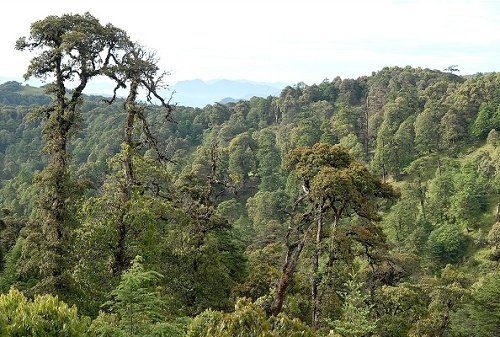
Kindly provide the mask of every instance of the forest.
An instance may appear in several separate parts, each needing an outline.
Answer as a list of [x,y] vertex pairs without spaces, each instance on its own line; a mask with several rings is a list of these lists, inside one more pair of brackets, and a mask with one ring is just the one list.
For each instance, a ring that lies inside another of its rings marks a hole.
[[[45,79],[47,84],[39,88],[12,81],[0,85],[0,336],[172,336],[176,337],[245,336],[415,337],[419,336],[492,337],[500,334],[500,72],[459,75],[454,72],[392,65],[355,79],[327,78],[320,84],[287,86],[278,96],[212,104],[199,108],[171,105],[170,98],[159,95],[159,89],[167,87],[168,75],[157,66],[157,56],[146,47],[131,42],[126,32],[87,13],[48,17],[32,24],[29,37],[20,37],[14,48],[35,54],[24,77]],[[83,94],[87,82],[100,76],[110,79],[117,87],[105,97]],[[117,96],[118,89],[127,91],[125,96]]]

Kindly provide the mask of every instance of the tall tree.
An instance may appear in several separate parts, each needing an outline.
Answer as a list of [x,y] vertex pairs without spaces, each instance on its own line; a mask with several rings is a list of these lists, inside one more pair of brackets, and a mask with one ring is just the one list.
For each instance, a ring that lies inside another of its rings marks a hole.
[[[172,122],[171,112],[173,108],[168,101],[158,94],[158,89],[164,87],[163,79],[166,74],[160,72],[155,54],[136,44],[130,44],[116,63],[108,67],[104,74],[117,82],[114,94],[107,102],[111,104],[115,101],[118,88],[128,89],[128,94],[123,103],[124,114],[122,144],[120,152],[107,161],[109,172],[97,196],[86,200],[80,213],[82,223],[76,237],[77,265],[72,274],[78,282],[78,288],[82,294],[79,298],[81,308],[94,312],[96,305],[95,301],[105,293],[111,290],[120,275],[128,268],[133,256],[141,254],[148,263],[158,263],[159,245],[152,239],[160,232],[164,232],[167,225],[165,210],[171,206],[167,197],[171,183],[171,177],[159,162],[170,158],[162,151],[151,118],[155,117],[164,122]],[[151,159],[142,154],[151,149],[154,154]],[[145,93],[146,101],[139,101],[139,95]],[[95,286],[97,282],[101,282],[99,287]],[[162,119],[155,116],[162,114]]]
[[[82,94],[88,82],[93,78],[102,74],[114,61],[119,50],[130,43],[125,31],[108,24],[104,26],[88,12],[83,15],[73,15],[51,16],[31,24],[30,38],[22,37],[16,43],[16,50],[41,51],[31,62],[25,75],[25,80],[33,77],[54,80],[46,87],[46,93],[54,97],[53,103],[36,109],[34,115],[44,121],[43,135],[45,142],[44,152],[48,157],[48,164],[36,179],[39,192],[35,208],[35,217],[28,227],[28,234],[19,269],[25,273],[32,272],[38,273],[37,292],[67,292],[70,281],[69,271],[71,243],[71,231],[75,224],[74,211],[75,199],[78,195],[77,184],[72,180],[68,165],[69,157],[68,144],[76,129],[81,118],[79,108],[82,101]],[[69,83],[76,84],[74,89],[68,90]]]
[[108,68],[106,74],[118,83],[115,88],[113,98],[107,102],[112,103],[116,97],[116,93],[119,88],[129,87],[129,92],[124,104],[126,115],[124,127],[122,150],[123,179],[121,185],[121,206],[119,210],[120,214],[117,223],[118,240],[114,255],[113,270],[115,274],[120,274],[129,264],[130,258],[126,253],[126,239],[130,227],[125,220],[128,204],[132,199],[133,188],[138,185],[135,175],[133,157],[138,154],[140,141],[133,138],[137,120],[142,123],[142,132],[143,140],[147,146],[155,151],[160,160],[169,160],[158,147],[158,140],[152,133],[149,122],[146,117],[147,105],[138,102],[139,90],[144,90],[146,94],[146,103],[151,105],[158,103],[164,111],[165,120],[173,121],[171,115],[173,108],[166,99],[158,93],[158,89],[165,87],[163,80],[166,73],[161,73],[154,53],[136,44],[129,48],[125,54],[117,64]]
[[[311,147],[303,147],[292,150],[285,159],[285,167],[289,170],[294,170],[295,174],[302,185],[303,194],[298,198],[289,212],[290,222],[286,237],[287,250],[282,272],[277,288],[276,295],[272,304],[271,313],[275,316],[281,311],[286,294],[287,289],[292,281],[301,252],[312,235],[317,247],[323,238],[326,225],[330,224],[330,235],[334,236],[341,219],[350,215],[355,214],[369,221],[376,221],[380,219],[377,209],[377,199],[382,198],[391,198],[396,196],[396,192],[387,184],[383,183],[350,155],[347,150],[337,145],[331,145],[318,143]],[[314,311],[317,291],[317,284],[314,280],[312,286],[313,307],[312,320],[313,326],[318,324],[319,320],[318,313]],[[317,248],[313,261],[313,274],[318,273],[318,253]]]

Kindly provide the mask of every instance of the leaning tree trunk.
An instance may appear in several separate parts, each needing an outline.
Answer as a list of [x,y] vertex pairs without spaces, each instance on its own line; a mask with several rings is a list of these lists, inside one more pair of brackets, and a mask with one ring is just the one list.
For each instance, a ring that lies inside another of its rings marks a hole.
[[304,233],[300,239],[292,243],[288,242],[293,227],[289,227],[287,234],[287,253],[281,276],[279,280],[277,289],[276,296],[271,306],[271,314],[276,317],[281,312],[288,287],[293,280],[293,277],[300,254],[305,245],[309,235],[313,230],[315,226],[311,224]]

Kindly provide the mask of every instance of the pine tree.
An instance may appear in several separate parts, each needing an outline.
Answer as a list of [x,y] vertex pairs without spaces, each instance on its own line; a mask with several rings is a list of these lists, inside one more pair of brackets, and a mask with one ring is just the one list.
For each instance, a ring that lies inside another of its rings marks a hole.
[[341,319],[328,322],[334,331],[345,337],[358,337],[365,336],[374,331],[377,326],[377,320],[371,317],[371,310],[373,306],[368,304],[369,296],[368,294],[363,293],[363,283],[350,280],[346,284],[346,292],[343,293],[344,299],[343,310]]

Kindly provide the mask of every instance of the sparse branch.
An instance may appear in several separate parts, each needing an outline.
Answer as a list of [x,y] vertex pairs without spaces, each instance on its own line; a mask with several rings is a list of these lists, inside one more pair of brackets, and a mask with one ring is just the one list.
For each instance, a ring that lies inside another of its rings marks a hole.
[[145,138],[145,140],[149,148],[154,150],[161,161],[166,161],[174,163],[174,161],[163,153],[159,148],[158,144],[158,140],[156,138],[152,133],[150,129],[149,124],[142,112],[138,112],[137,117],[141,120],[142,124],[142,128]]

